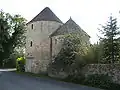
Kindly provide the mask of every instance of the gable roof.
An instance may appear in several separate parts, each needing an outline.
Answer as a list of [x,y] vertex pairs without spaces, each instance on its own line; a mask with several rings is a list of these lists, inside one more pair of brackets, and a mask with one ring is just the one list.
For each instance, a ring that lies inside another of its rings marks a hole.
[[51,37],[59,35],[62,35],[70,33],[83,33],[90,37],[85,31],[81,29],[79,25],[78,25],[70,18],[66,23],[61,26],[54,32],[49,36]]
[[39,21],[55,21],[61,23],[63,22],[51,11],[49,7],[44,8],[37,16],[35,16],[30,22],[26,23],[28,24],[32,22]]

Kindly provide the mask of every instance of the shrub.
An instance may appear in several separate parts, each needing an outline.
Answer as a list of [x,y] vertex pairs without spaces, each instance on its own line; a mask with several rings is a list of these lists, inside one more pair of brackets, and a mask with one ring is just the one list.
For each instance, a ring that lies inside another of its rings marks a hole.
[[77,76],[69,75],[68,77],[63,80],[63,81],[76,83],[79,84],[83,84],[83,83],[85,79],[86,78],[82,75],[80,74]]
[[77,73],[80,69],[81,68],[86,64],[85,59],[84,61],[83,57],[87,52],[87,48],[90,46],[86,43],[87,42],[83,40],[84,37],[80,35],[76,34],[68,34],[64,35],[65,36],[58,38],[61,40],[62,46],[61,50],[60,51],[54,59],[54,63],[53,61],[50,66],[51,68],[55,68],[57,72],[63,71],[67,73],[69,74],[67,75],[75,75],[74,72],[75,74],[77,70]]
[[15,68],[16,66],[16,60],[14,59],[10,59],[12,58],[9,59],[4,62],[4,66],[2,67],[7,68]]
[[89,85],[95,87],[106,89],[109,89],[110,88],[112,83],[113,83],[112,78],[110,76],[102,74],[93,74],[95,75],[91,75],[87,76],[84,82],[84,84]]
[[19,57],[21,58],[17,58],[16,65],[17,71],[22,72],[26,71],[25,70],[25,58],[23,57]]
[[76,76],[78,77],[74,76],[70,76],[70,74],[67,78],[63,79],[63,81],[77,83],[77,84],[81,84],[94,87],[99,88],[101,88],[107,90],[120,90],[120,85],[115,83],[113,83],[112,78],[110,76],[102,74],[99,75],[99,74],[90,75],[86,77],[84,75],[80,74],[78,75]]
[[88,63],[86,64],[91,64],[100,63],[101,58],[102,60],[103,52],[102,48],[103,50],[102,45],[103,44],[93,44],[95,45],[91,45],[88,49],[88,50],[87,54],[83,56],[84,60]]

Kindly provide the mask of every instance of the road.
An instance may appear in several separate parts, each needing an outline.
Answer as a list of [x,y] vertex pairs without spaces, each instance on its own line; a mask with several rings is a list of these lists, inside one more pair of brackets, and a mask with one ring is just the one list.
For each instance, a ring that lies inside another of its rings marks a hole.
[[50,79],[42,78],[38,78],[30,76],[17,74],[14,72],[2,72],[2,74],[0,76],[0,90],[101,90],[99,89],[93,88],[80,85],[68,83],[63,82],[59,81],[52,80]]

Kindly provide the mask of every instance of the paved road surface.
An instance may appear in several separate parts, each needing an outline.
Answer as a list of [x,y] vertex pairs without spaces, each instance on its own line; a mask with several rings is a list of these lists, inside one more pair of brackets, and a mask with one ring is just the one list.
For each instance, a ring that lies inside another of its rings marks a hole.
[[0,75],[0,90],[101,90],[99,89],[87,87],[81,85],[81,86],[79,85],[67,83],[59,81],[57,81],[49,79],[41,78],[37,78],[30,76],[24,75],[20,75],[13,72],[2,72],[2,75]]

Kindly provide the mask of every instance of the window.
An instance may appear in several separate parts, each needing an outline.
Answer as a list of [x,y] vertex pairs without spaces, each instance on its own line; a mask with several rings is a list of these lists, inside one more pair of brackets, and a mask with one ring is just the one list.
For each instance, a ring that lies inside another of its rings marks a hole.
[[30,43],[30,47],[32,47],[32,40]]
[[31,26],[31,29],[33,29],[33,23]]
[[27,53],[27,57],[29,54],[30,53]]
[[57,44],[57,39],[55,39],[55,44]]

